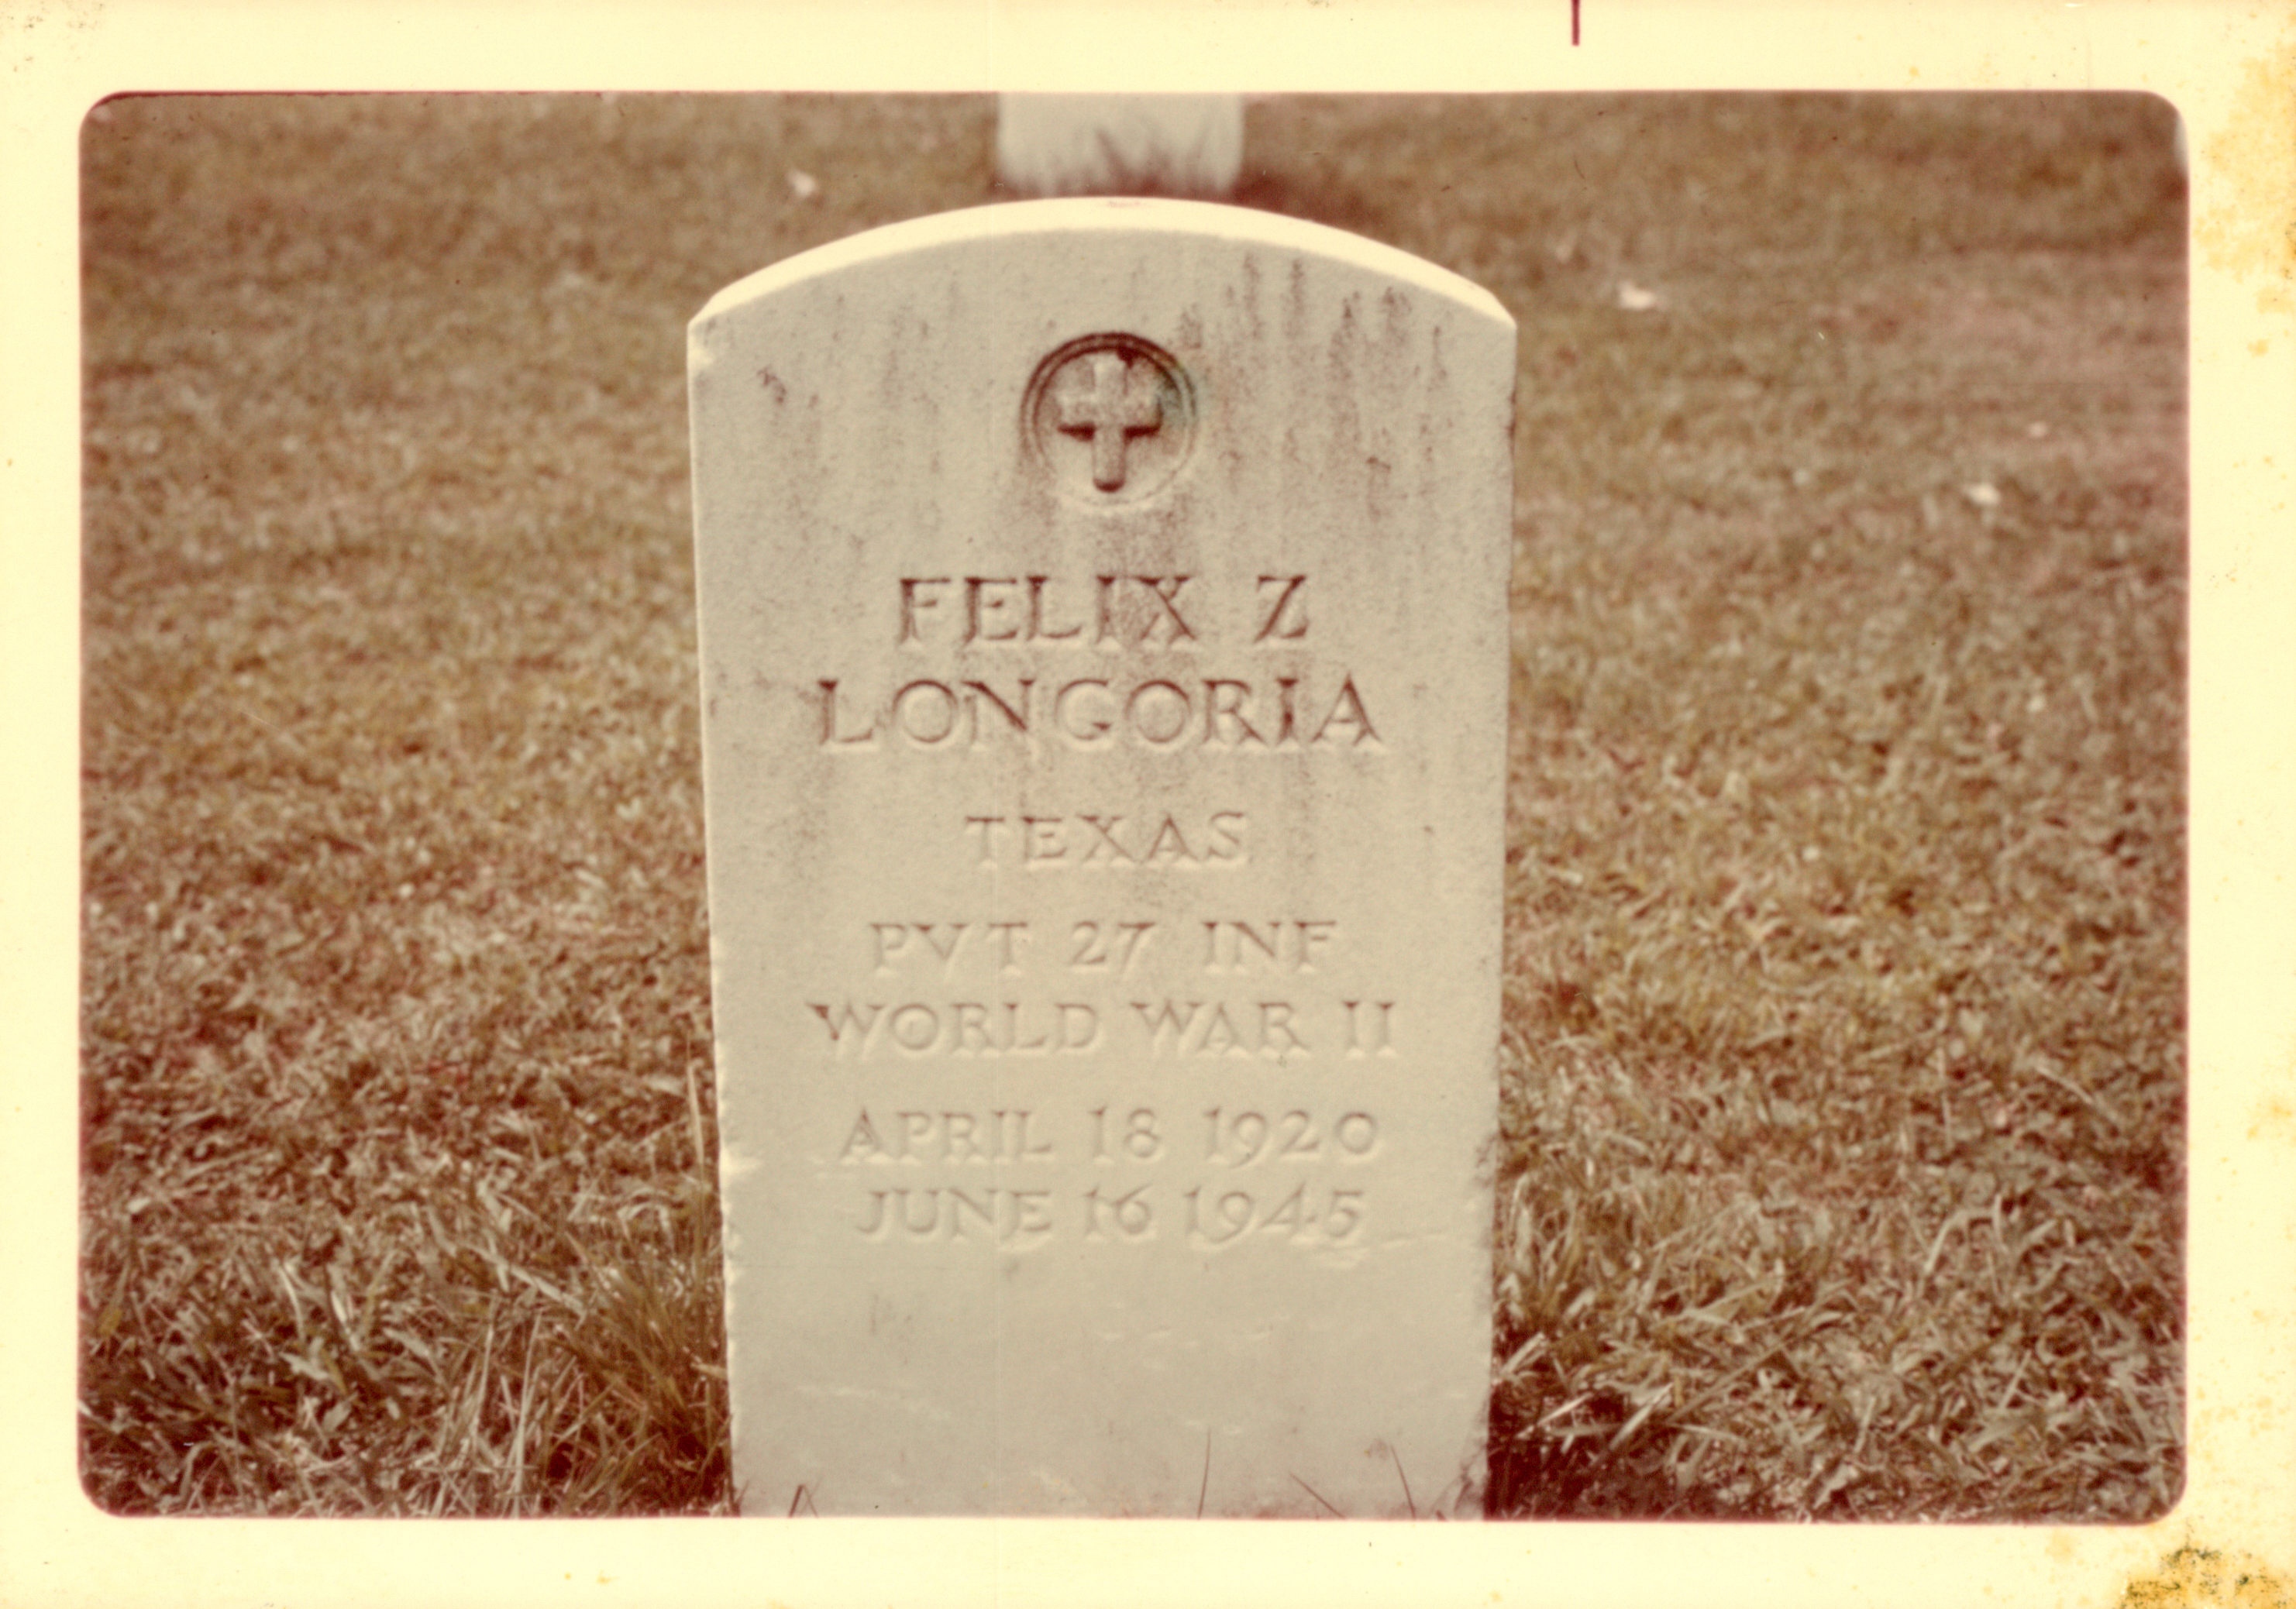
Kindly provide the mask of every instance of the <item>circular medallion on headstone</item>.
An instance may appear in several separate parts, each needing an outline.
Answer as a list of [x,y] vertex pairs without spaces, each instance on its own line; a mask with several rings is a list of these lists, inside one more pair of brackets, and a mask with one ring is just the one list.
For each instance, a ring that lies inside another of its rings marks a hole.
[[1099,505],[1129,502],[1149,496],[1169,482],[1185,461],[1193,439],[1196,415],[1193,391],[1185,372],[1169,353],[1133,335],[1105,333],[1079,338],[1056,349],[1039,363],[1029,386],[1022,414],[1024,438],[1062,493],[1079,502]]

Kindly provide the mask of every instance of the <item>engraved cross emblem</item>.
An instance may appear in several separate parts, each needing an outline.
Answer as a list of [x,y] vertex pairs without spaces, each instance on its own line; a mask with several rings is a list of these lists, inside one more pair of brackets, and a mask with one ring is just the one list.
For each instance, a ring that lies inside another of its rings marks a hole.
[[1121,351],[1101,350],[1089,353],[1063,369],[1054,380],[1052,394],[1057,428],[1064,434],[1091,441],[1093,484],[1103,493],[1122,489],[1127,475],[1127,444],[1130,437],[1158,433],[1164,422],[1158,376],[1152,364],[1136,364]]

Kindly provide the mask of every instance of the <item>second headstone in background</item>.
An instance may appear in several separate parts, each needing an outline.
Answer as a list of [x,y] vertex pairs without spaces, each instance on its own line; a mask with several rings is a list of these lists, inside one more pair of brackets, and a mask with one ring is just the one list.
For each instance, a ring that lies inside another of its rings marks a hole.
[[1294,219],[1188,202],[1046,201],[921,219],[826,246],[729,287],[694,320],[691,366],[710,894],[736,1478],[753,1513],[1375,1516],[1472,1510],[1481,1476],[1491,1316],[1489,1142],[1495,1126],[1514,326],[1487,292],[1402,252]]

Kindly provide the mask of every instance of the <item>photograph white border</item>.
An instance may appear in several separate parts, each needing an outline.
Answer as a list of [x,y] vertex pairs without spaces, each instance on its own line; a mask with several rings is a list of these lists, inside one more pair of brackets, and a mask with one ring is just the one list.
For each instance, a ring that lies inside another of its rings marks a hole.
[[[802,4],[703,0],[454,4],[389,0],[57,0],[0,7],[0,1603],[9,1605],[976,1605],[988,1609],[1430,1605],[2112,1605],[2182,1556],[2185,1583],[2170,1601],[2272,1604],[2296,1595],[2296,12],[2206,0],[2013,0],[1795,4],[1606,0],[1563,0],[1444,5],[1395,0],[1178,0]],[[548,1522],[117,1519],[80,1490],[74,1414],[78,974],[78,135],[86,109],[123,91],[458,90],[981,91],[1006,88],[1292,91],[1799,88],[2146,90],[2169,98],[2185,117],[2192,179],[2187,1489],[2171,1514],[2146,1526],[1975,1527],[683,1520]],[[2243,1569],[2288,1596],[2234,1597]],[[2208,1556],[2225,1574],[2212,1593],[2194,1571]]]

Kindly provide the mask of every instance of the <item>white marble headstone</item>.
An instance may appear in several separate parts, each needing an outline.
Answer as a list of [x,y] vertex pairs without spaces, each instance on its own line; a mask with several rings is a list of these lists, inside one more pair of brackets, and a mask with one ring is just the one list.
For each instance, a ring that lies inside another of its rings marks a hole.
[[1488,292],[1413,257],[1323,226],[1199,202],[1065,200],[987,208],[882,228],[792,258],[729,287],[692,324],[691,373],[714,984],[736,1480],[751,1514],[1394,1516],[1477,1511],[1488,1398],[1514,324]]

